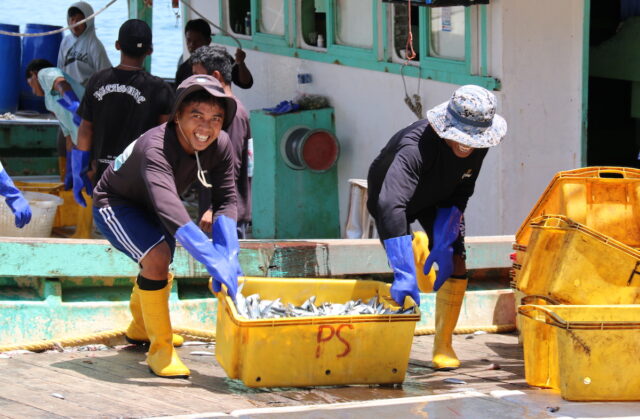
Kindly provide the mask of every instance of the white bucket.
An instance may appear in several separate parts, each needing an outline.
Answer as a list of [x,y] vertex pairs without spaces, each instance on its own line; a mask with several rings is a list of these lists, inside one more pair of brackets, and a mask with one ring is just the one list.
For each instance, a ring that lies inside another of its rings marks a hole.
[[48,194],[36,192],[23,191],[22,193],[29,203],[32,213],[31,221],[21,229],[15,226],[15,217],[10,208],[5,202],[5,198],[0,196],[0,236],[23,237],[50,237],[57,209],[58,206],[64,203],[63,198]]

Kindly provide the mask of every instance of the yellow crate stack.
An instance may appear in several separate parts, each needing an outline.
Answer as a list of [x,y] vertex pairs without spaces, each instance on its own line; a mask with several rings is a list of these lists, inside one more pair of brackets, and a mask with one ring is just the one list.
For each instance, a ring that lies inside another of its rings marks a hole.
[[640,170],[614,167],[593,167],[557,173],[517,233],[512,284],[522,298],[517,317],[524,349],[526,381],[531,385],[557,389],[566,400],[640,400],[640,376],[628,362],[620,362],[620,352],[640,354],[640,306],[629,305],[640,303],[640,218]]

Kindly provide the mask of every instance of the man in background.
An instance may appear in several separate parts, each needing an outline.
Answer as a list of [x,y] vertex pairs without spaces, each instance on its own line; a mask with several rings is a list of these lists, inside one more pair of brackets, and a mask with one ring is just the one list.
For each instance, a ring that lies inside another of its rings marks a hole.
[[[85,89],[69,75],[44,59],[34,59],[27,66],[25,75],[34,95],[44,97],[45,107],[56,116],[59,122],[60,129],[65,139],[65,148],[66,154],[65,163],[59,163],[65,191],[71,189],[73,185],[71,162],[72,151],[77,143],[78,129],[81,119],[77,113],[80,101],[84,94]],[[91,233],[92,219],[92,213],[90,209],[79,208],[75,232],[73,238],[89,238]]]
[[[70,29],[70,33],[62,40],[58,54],[57,67],[81,85],[85,86],[90,77],[98,71],[111,67],[111,63],[102,42],[97,37],[95,31],[94,18]],[[83,20],[94,13],[93,8],[87,2],[79,1],[71,5],[67,11],[67,24],[70,26]],[[61,129],[58,130],[57,147],[60,158],[59,167],[62,176],[65,172],[65,167],[70,168],[70,162],[67,155],[69,150],[66,143],[66,133]],[[63,177],[63,181],[67,184],[68,180]]]
[[[226,95],[233,97],[237,105],[237,110],[235,116],[226,130],[230,138],[233,150],[235,181],[237,196],[237,222],[238,238],[245,239],[251,220],[251,182],[253,162],[252,140],[248,112],[238,98],[233,95],[231,88],[233,58],[223,47],[213,46],[202,46],[193,53],[190,59],[193,73],[210,75],[220,82]],[[205,232],[210,232],[213,220],[213,215],[210,189],[199,187],[199,204],[200,226]]]
[[27,66],[25,73],[29,85],[36,96],[44,97],[45,107],[56,116],[65,139],[65,145],[67,160],[67,165],[64,176],[64,182],[65,190],[69,190],[72,185],[71,161],[70,156],[73,146],[77,144],[78,129],[81,119],[76,112],[80,104],[80,100],[83,96],[85,89],[69,75],[45,59],[34,59]]
[[[187,22],[185,29],[185,38],[188,50],[190,54],[202,46],[207,46],[211,44],[211,29],[208,23],[203,19],[195,19]],[[251,73],[245,63],[246,53],[240,48],[236,50],[235,61],[232,67],[232,75],[231,79],[235,84],[244,89],[249,89],[253,84],[253,79]],[[175,78],[175,86],[179,86],[182,81],[193,74],[190,59],[184,61],[181,55]]]
[[[70,29],[71,33],[65,36],[61,43],[59,51],[57,67],[69,75],[80,84],[85,85],[89,78],[98,71],[111,67],[111,63],[107,55],[104,45],[97,37],[95,32],[94,19],[91,19],[86,22],[74,27]],[[72,4],[68,10],[67,15],[67,21],[68,25],[72,25],[95,13],[90,5],[84,1],[80,1]]]
[[[74,193],[76,201],[82,205],[86,205],[81,192],[84,188],[91,195],[91,184],[95,184],[112,161],[134,140],[151,128],[167,121],[173,101],[174,95],[170,85],[158,77],[152,75],[143,69],[143,63],[146,57],[152,53],[152,33],[147,23],[137,19],[130,19],[121,26],[115,46],[121,53],[121,60],[118,66],[102,70],[91,77],[86,86],[86,91],[78,112],[82,119],[79,131],[78,146],[73,155]],[[88,180],[89,164],[92,159],[96,161],[96,170],[93,182]]]

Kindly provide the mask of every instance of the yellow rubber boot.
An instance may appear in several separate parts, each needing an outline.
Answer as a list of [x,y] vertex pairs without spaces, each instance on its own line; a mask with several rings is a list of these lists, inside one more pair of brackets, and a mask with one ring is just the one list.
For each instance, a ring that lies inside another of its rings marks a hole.
[[429,255],[429,240],[427,234],[422,231],[418,231],[413,234],[412,245],[416,270],[416,274],[418,286],[421,292],[428,293],[433,291],[433,287],[436,277],[433,267],[427,275],[424,274],[424,265]]
[[87,205],[85,208],[79,205],[77,207],[76,230],[74,234],[71,236],[72,238],[85,239],[91,238],[91,232],[93,223],[92,200],[90,196],[83,192],[83,197]]
[[436,297],[436,315],[435,319],[436,333],[434,341],[432,364],[434,368],[438,370],[448,370],[458,368],[460,363],[452,347],[452,338],[453,332],[457,323],[467,284],[467,279],[448,278],[438,291]]
[[[149,338],[146,331],[140,301],[139,288],[136,281],[134,281],[134,285],[130,299],[130,309],[133,319],[125,333],[125,338],[129,343],[139,345],[149,343]],[[168,286],[157,292],[164,292],[166,295],[166,299],[168,300],[174,277],[172,273],[168,274]],[[183,345],[184,340],[180,335],[172,334],[173,347],[179,347]]]
[[165,288],[155,291],[150,291],[138,289],[137,293],[139,296],[146,331],[150,340],[150,344],[147,356],[147,363],[152,372],[160,377],[175,378],[185,378],[190,375],[190,371],[182,362],[179,358],[172,342],[172,328],[170,319],[168,299],[168,294],[169,284]]

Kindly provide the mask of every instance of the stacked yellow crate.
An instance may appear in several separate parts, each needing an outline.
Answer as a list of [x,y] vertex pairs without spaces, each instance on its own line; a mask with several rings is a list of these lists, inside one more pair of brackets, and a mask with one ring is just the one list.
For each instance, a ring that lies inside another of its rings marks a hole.
[[[619,352],[640,354],[640,306],[625,306],[640,303],[640,214],[640,170],[610,167],[597,167],[561,172],[556,175],[516,235],[513,286],[523,298],[518,309],[521,334],[525,353],[525,373],[528,384],[558,389],[567,400],[640,400],[640,376],[631,365],[622,366],[611,360],[621,359]],[[619,391],[619,384],[632,390]]]

